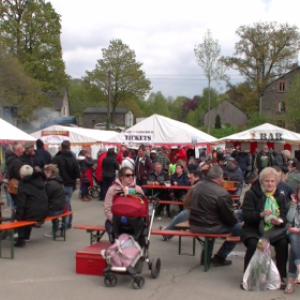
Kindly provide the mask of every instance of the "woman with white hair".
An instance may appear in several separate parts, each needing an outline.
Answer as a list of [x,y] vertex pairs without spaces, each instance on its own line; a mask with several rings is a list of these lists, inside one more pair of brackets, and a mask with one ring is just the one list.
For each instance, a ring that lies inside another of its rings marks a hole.
[[[20,174],[21,180],[18,186],[17,200],[16,211],[16,219],[19,221],[24,220],[29,221],[33,221],[42,222],[47,217],[48,211],[48,200],[45,191],[45,177],[43,172],[34,172],[32,167],[28,165],[23,165],[20,169]],[[18,239],[15,245],[17,247],[24,247],[27,241],[29,241],[31,232],[32,226],[26,226],[18,228]]]
[[[268,236],[271,244],[274,248],[276,255],[276,264],[282,280],[281,289],[285,289],[286,285],[283,278],[286,278],[286,267],[288,255],[288,238],[286,234],[286,214],[285,197],[281,194],[277,188],[277,186],[280,180],[278,172],[271,167],[267,167],[262,170],[259,175],[259,179],[255,182],[245,196],[242,208],[242,214],[244,222],[241,234],[241,239],[247,249],[244,261],[244,271],[245,271],[256,249],[258,241],[262,236]],[[272,218],[265,218],[272,215]]]

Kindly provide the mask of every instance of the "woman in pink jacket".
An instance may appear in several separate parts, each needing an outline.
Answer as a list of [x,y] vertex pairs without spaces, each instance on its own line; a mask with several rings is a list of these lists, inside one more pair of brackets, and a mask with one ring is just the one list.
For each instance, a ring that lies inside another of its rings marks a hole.
[[107,219],[105,223],[105,227],[107,232],[111,232],[112,228],[112,218],[113,216],[111,210],[113,203],[113,198],[117,193],[124,192],[126,193],[126,189],[132,188],[135,189],[135,192],[144,195],[143,191],[141,187],[136,185],[134,174],[131,168],[127,167],[123,167],[118,173],[118,177],[113,183],[108,190],[105,197],[104,204],[104,212]]

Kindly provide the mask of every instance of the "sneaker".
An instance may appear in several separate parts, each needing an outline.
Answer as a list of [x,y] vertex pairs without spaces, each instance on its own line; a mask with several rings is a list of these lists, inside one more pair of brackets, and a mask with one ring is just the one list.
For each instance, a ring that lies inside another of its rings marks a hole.
[[[167,241],[170,239],[166,236],[162,236],[163,240],[163,241]],[[160,231],[161,230],[165,230],[165,227],[161,226],[159,226]]]
[[[53,238],[53,232],[52,231],[48,233],[45,233],[45,237],[52,238]],[[56,237],[60,237],[61,236],[61,232],[58,230],[56,233]]]
[[30,242],[30,237],[29,239],[25,239],[26,242]]
[[227,266],[232,264],[232,261],[231,260],[227,260],[217,255],[216,255],[212,258],[211,263],[213,267]]
[[160,217],[155,218],[158,220],[159,220],[163,219]]
[[19,240],[13,245],[16,247],[21,247],[19,248],[25,247],[26,243],[26,241],[24,240]]
[[14,238],[18,238],[18,233],[14,233]]

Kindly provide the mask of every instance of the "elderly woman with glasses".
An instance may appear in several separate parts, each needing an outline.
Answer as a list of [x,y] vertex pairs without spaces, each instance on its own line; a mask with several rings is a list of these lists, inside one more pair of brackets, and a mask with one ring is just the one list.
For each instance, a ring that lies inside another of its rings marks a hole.
[[[259,179],[254,182],[250,190],[246,192],[242,208],[242,214],[244,222],[241,234],[241,239],[247,249],[244,261],[244,271],[245,271],[254,253],[255,253],[258,241],[263,236],[268,237],[275,251],[276,264],[282,281],[281,284],[281,289],[285,289],[286,285],[283,278],[286,278],[286,267],[288,255],[288,238],[286,234],[286,214],[287,214],[284,195],[276,188],[280,180],[278,172],[273,167],[266,167],[259,173]],[[274,216],[271,218],[267,216]]]
[[105,215],[107,218],[107,220],[105,224],[106,230],[107,232],[111,232],[112,225],[111,224],[113,215],[112,214],[111,210],[113,203],[113,197],[117,194],[123,192],[127,193],[126,190],[131,189],[135,189],[135,192],[139,194],[144,194],[141,187],[136,185],[134,174],[131,168],[127,167],[123,167],[118,173],[118,177],[113,183],[108,190],[105,197],[104,204],[104,211]]

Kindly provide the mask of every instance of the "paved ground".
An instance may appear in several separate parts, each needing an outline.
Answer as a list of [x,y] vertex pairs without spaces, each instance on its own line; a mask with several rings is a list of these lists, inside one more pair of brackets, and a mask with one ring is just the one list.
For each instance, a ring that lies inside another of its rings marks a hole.
[[[46,300],[50,299],[61,300],[70,299],[74,300],[117,299],[127,300],[136,299],[162,299],[166,300],[185,299],[222,299],[226,300],[255,299],[299,299],[300,286],[294,295],[285,296],[282,291],[270,291],[257,293],[253,292],[247,292],[240,290],[239,285],[242,276],[243,258],[232,258],[233,262],[231,266],[220,268],[213,268],[207,273],[203,273],[203,267],[199,266],[200,246],[197,247],[196,257],[185,255],[178,256],[177,251],[178,242],[177,237],[168,242],[163,242],[159,236],[152,237],[150,251],[150,256],[159,256],[162,261],[162,270],[159,278],[155,280],[150,277],[150,273],[145,267],[143,272],[146,282],[143,289],[136,291],[131,286],[131,279],[127,276],[119,276],[118,285],[114,288],[105,288],[103,282],[103,277],[80,275],[75,274],[75,253],[89,244],[88,234],[84,231],[72,229],[67,232],[67,242],[56,242],[44,237],[44,233],[50,231],[52,226],[49,222],[39,229],[33,228],[32,240],[22,249],[15,249],[15,260],[0,260],[0,267],[1,273],[0,288],[1,300]],[[103,203],[95,200],[86,203],[79,200],[76,192],[71,199],[74,211],[74,218],[73,225],[82,223],[91,224],[104,224]],[[183,251],[190,254],[192,250],[191,240],[186,238],[183,242]],[[160,221],[155,220],[154,226],[165,225],[169,221],[164,218]],[[243,245],[238,245],[234,251],[244,251]],[[4,242],[5,250],[8,250],[8,242]],[[216,250],[220,245],[219,241],[215,245]]]

